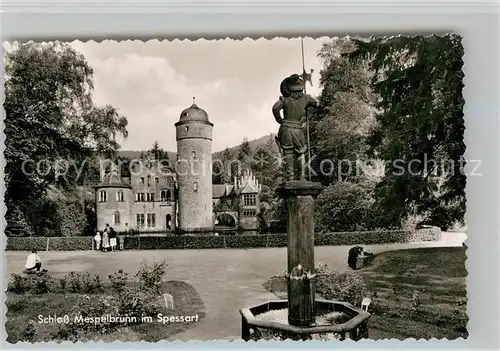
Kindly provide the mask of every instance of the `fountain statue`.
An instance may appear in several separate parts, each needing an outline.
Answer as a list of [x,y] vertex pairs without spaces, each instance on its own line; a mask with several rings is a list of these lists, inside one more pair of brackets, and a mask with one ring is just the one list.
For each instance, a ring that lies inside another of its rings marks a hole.
[[[242,338],[246,340],[263,338],[259,331],[265,330],[292,339],[309,339],[314,335],[336,335],[343,340],[348,333],[350,338],[356,340],[362,337],[367,337],[367,321],[371,314],[345,302],[321,300],[316,301],[315,286],[316,279],[314,257],[314,200],[322,190],[322,184],[305,179],[305,168],[304,155],[309,146],[304,133],[304,125],[309,121],[317,102],[310,96],[304,93],[305,85],[301,76],[294,74],[283,80],[280,87],[281,96],[272,109],[274,117],[280,126],[277,138],[285,163],[286,176],[278,191],[287,205],[287,233],[288,237],[287,254],[287,284],[288,296],[287,300],[270,301],[253,307],[240,310],[242,317]],[[274,311],[284,311],[286,318],[273,319],[274,315],[264,319],[258,317]],[[341,314],[343,319],[325,323],[324,315]],[[321,317],[319,322],[316,317]]]

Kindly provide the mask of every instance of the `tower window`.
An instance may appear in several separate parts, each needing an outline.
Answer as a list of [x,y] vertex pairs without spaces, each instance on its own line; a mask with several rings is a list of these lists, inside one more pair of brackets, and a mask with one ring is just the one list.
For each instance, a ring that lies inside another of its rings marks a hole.
[[107,200],[107,192],[103,190],[99,192],[99,201],[102,202],[106,202]]
[[171,191],[167,189],[163,189],[162,191],[161,189],[161,201],[167,201],[167,202],[171,201]]
[[186,132],[189,131],[189,126],[185,126],[185,130]]
[[118,192],[117,190],[116,197],[116,201],[119,202],[123,202],[124,200],[124,195],[123,191],[119,190]]
[[243,194],[243,202],[244,206],[255,206],[256,204],[256,194]]
[[194,151],[193,150],[191,155],[193,159],[194,158],[196,157],[196,152]]
[[115,226],[116,224],[120,224],[120,214],[119,212],[115,212],[114,215],[113,219],[114,221]]
[[193,188],[196,193],[198,189],[198,185],[197,182],[194,182],[193,187]]

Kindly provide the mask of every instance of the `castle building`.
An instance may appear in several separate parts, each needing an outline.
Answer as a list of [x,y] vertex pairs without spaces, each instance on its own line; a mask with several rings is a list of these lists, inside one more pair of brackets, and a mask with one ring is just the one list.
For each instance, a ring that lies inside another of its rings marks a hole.
[[119,232],[135,231],[142,232],[177,232],[181,233],[212,232],[217,231],[221,226],[253,233],[259,229],[257,217],[260,205],[261,185],[248,169],[233,180],[233,184],[212,184],[212,133],[213,125],[210,121],[206,112],[193,103],[190,107],[182,111],[179,121],[175,123],[177,147],[177,158],[175,168],[163,166],[159,161],[151,158],[146,160],[134,160],[131,165],[131,178],[121,177],[119,169],[113,164],[109,173],[101,175],[101,182],[95,186],[95,193],[97,224],[97,230],[103,230],[108,224]]

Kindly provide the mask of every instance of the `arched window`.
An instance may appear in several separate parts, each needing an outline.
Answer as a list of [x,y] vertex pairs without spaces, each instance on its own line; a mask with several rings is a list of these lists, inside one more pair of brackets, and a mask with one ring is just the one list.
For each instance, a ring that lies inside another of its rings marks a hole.
[[102,189],[99,193],[99,201],[102,202],[106,202],[107,200],[107,192],[103,190]]
[[120,214],[119,212],[115,212],[113,218],[113,219],[115,225],[120,224]]
[[124,200],[124,195],[123,191],[119,190],[118,192],[117,190],[116,197],[116,201],[119,202],[123,202]]
[[168,189],[165,189],[161,190],[161,201],[171,201],[171,191]]

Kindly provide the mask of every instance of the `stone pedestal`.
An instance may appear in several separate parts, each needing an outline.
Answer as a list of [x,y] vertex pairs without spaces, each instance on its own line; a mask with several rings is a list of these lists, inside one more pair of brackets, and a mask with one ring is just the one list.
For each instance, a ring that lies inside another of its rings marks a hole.
[[288,303],[289,309],[288,320],[290,325],[297,326],[311,326],[315,321],[315,292],[314,259],[314,198],[321,192],[322,188],[321,184],[305,181],[290,181],[281,185],[279,191],[281,196],[285,199],[288,215],[287,225],[288,241]]

